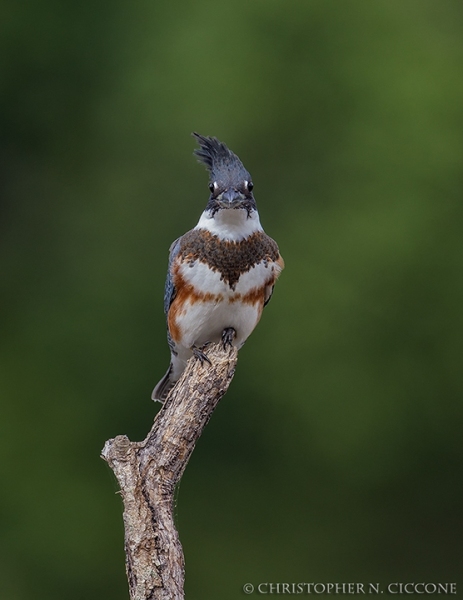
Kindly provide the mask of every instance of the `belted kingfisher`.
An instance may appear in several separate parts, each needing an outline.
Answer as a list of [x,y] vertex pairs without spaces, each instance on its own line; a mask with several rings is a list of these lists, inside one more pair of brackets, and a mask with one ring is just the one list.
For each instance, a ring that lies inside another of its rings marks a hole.
[[210,197],[196,227],[173,242],[170,249],[164,299],[164,308],[167,320],[167,336],[171,354],[169,370],[153,390],[152,399],[164,402],[169,392],[181,375],[189,358],[194,354],[201,360],[208,360],[200,349],[209,342],[223,341],[224,346],[231,344],[240,348],[258,323],[264,307],[270,300],[275,283],[284,265],[276,242],[265,233],[260,223],[256,203],[252,193],[253,185],[251,177],[238,157],[216,138],[193,133],[199,145],[194,153],[210,172]]

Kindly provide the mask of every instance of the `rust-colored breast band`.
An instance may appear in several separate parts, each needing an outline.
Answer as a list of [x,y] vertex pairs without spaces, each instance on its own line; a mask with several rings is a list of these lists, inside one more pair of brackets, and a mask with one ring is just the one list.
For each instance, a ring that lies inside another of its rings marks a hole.
[[245,239],[237,242],[224,240],[204,229],[193,229],[185,234],[182,238],[179,252],[179,256],[182,261],[191,262],[199,261],[205,263],[214,271],[220,272],[222,278],[233,290],[241,275],[262,261],[276,262],[279,258],[279,251],[276,242],[262,231],[256,232]]

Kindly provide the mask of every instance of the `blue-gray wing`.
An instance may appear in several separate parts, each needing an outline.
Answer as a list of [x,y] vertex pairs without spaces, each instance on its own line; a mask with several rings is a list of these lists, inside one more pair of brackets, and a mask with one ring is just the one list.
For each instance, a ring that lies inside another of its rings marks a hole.
[[173,262],[179,251],[180,247],[180,243],[181,237],[180,237],[171,244],[169,252],[169,256],[168,269],[167,276],[165,284],[164,301],[164,311],[167,317],[167,315],[170,307],[176,295],[176,291],[172,277],[171,271],[171,267]]

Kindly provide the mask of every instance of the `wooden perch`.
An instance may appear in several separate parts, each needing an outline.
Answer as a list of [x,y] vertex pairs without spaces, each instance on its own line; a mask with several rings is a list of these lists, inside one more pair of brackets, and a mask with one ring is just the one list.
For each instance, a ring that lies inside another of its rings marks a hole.
[[179,482],[196,443],[219,401],[226,391],[233,377],[237,360],[237,349],[229,346],[225,349],[221,343],[208,346],[204,352],[212,364],[191,358],[182,376],[171,392],[155,418],[151,431],[143,442],[132,442],[124,434],[107,441],[102,452],[102,457],[109,465],[117,478],[124,504],[124,513],[126,568],[131,600],[182,600],[184,596],[184,560],[182,547],[174,523],[173,512],[175,487]]

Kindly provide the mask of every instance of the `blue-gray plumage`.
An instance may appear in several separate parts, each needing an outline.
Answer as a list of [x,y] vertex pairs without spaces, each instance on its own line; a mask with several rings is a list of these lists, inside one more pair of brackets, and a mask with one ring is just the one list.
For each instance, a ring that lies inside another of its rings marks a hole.
[[206,137],[196,133],[193,134],[201,147],[193,152],[198,158],[207,168],[210,174],[210,180],[212,183],[216,181],[225,184],[234,185],[243,181],[251,182],[251,176],[237,156],[224,144],[215,138]]
[[219,140],[193,133],[200,146],[195,152],[200,161],[206,165],[210,175],[210,198],[196,227],[179,238],[171,245],[164,298],[164,309],[167,317],[168,341],[171,352],[171,364],[166,374],[153,391],[152,398],[163,402],[180,376],[193,353],[201,354],[199,350],[205,343],[223,340],[240,348],[259,321],[263,308],[271,297],[276,280],[284,265],[276,243],[263,232],[252,191],[253,187],[251,176],[238,157]]
[[[167,318],[170,307],[176,295],[176,291],[171,272],[171,266],[179,251],[181,238],[179,238],[171,244],[169,251],[168,270],[165,284],[164,299],[164,311]],[[167,332],[168,344],[172,353],[176,354],[173,341],[170,335],[169,328]]]
[[171,274],[171,267],[173,262],[179,251],[180,247],[180,242],[181,238],[177,238],[171,245],[169,251],[168,270],[165,284],[164,303],[164,311],[167,317],[170,306],[175,296],[175,288]]

